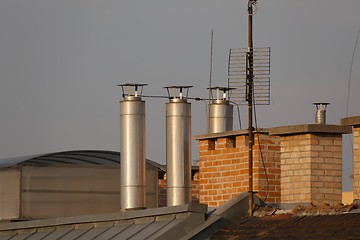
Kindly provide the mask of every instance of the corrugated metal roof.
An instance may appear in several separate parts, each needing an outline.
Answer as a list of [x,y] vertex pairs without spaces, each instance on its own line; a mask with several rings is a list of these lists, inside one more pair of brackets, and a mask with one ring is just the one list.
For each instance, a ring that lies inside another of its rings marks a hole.
[[[32,164],[70,164],[79,165],[83,164],[106,165],[120,165],[120,153],[115,151],[95,150],[76,150],[74,151],[68,151],[52,153],[34,155],[2,159],[0,161],[0,168],[6,168],[21,164],[27,163]],[[165,171],[166,167],[151,160],[147,159],[147,163],[160,169],[160,170]]]
[[172,207],[142,210],[116,213],[112,214],[93,215],[78,217],[73,217],[52,219],[0,224],[0,240],[14,239],[19,240],[25,239],[48,240],[58,239],[71,240],[75,239],[84,240],[97,239],[101,240],[114,239],[178,239],[185,235],[194,228],[204,222],[207,209],[206,205],[195,203]]

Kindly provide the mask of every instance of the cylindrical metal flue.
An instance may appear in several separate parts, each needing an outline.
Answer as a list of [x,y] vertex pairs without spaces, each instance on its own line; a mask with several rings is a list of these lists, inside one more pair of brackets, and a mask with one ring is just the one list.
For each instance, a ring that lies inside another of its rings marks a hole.
[[[233,130],[233,105],[230,105],[227,94],[229,90],[232,90],[230,88],[218,87],[214,87],[210,89],[212,90],[216,90],[216,99],[213,99],[211,105],[210,103],[209,112],[210,110],[209,119],[209,133],[215,133],[229,131]],[[220,91],[224,91],[223,92],[222,96],[220,96]]]
[[146,208],[146,201],[145,197],[146,193],[146,146],[145,140],[146,135],[145,116],[145,102],[141,100],[141,96],[139,96],[137,91],[139,86],[142,88],[145,84],[123,84],[121,88],[127,87],[128,91],[129,91],[131,87],[135,87],[135,91],[134,95],[129,92],[125,94],[123,93],[124,97],[123,101],[120,101],[120,141],[121,163],[121,209],[125,210],[140,209]]
[[315,123],[318,124],[326,124],[326,109],[328,104],[329,106],[329,103],[315,102],[317,103],[313,103],[316,107],[317,108],[315,118]]
[[[175,206],[189,203],[191,200],[191,104],[187,102],[186,97],[184,98],[182,91],[184,89],[188,90],[189,86],[174,86],[170,87],[166,87],[168,91],[170,99],[169,103],[166,104],[166,142],[167,180],[167,206]],[[180,92],[178,96],[170,96],[170,88],[175,93],[179,88]]]

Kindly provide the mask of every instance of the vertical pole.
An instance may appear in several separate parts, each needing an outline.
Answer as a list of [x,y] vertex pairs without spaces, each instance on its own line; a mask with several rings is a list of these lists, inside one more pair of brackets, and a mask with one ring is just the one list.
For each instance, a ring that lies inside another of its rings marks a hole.
[[212,77],[213,59],[213,28],[211,31],[210,48],[210,63],[209,80],[209,84],[208,101],[207,112],[208,114],[207,119],[207,123],[208,131],[206,132],[210,133],[210,113],[211,95],[212,81]]
[[248,154],[249,174],[248,178],[249,183],[249,187],[248,191],[249,195],[249,201],[248,212],[249,216],[253,216],[253,138],[254,140],[253,133],[253,114],[252,110],[253,98],[253,47],[252,24],[252,19],[253,11],[252,7],[254,0],[249,0],[248,3],[248,67],[247,71],[248,97],[247,95],[248,103],[248,149],[249,153]]

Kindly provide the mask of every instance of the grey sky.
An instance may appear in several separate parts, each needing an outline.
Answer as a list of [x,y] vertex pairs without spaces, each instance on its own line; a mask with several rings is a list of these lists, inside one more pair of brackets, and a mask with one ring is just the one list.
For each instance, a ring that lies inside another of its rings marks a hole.
[[[194,85],[190,92],[191,96],[206,97],[209,74],[209,45],[210,31],[214,28],[214,85],[226,85],[228,52],[230,48],[246,47],[247,31],[246,0],[176,0],[0,0],[0,158],[74,149],[96,149],[119,150],[119,131],[118,102],[121,98],[121,91],[115,85],[126,82],[149,83],[143,93],[147,95],[165,95],[164,86],[178,84]],[[328,123],[337,124],[346,113],[347,87],[351,58],[360,22],[360,0],[321,0],[313,1],[259,0],[259,9],[254,18],[254,47],[271,46],[271,106],[257,106],[259,127],[270,127],[314,122],[314,112],[313,101],[327,101],[331,103],[328,109]],[[147,103],[147,157],[165,164],[165,100],[145,99]],[[357,105],[360,101],[360,49],[357,48],[352,75],[349,116],[360,115]],[[193,134],[202,134],[206,132],[205,117],[205,103],[193,102]],[[344,158],[345,190],[351,190],[351,156],[347,136],[345,136]],[[241,108],[243,126],[247,126],[245,108]],[[197,143],[193,143],[193,159],[197,159]]]

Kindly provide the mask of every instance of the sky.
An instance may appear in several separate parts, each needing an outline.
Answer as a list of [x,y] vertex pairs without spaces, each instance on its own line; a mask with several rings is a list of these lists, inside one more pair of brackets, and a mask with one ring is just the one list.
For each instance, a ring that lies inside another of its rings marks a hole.
[[[165,85],[193,85],[190,97],[207,97],[210,63],[210,31],[214,30],[213,59],[213,86],[226,86],[228,54],[231,48],[247,47],[247,0],[242,0],[145,0],[0,0],[0,158],[79,149],[95,149],[119,151],[119,102],[122,98],[119,83],[147,83],[143,94],[166,96]],[[347,116],[347,99],[349,95],[348,116],[360,116],[358,104],[360,100],[360,46],[356,48],[349,86],[351,61],[360,24],[360,0],[323,0],[311,1],[259,0],[258,10],[254,18],[254,47],[271,47],[271,97],[269,106],[256,106],[258,127],[272,127],[310,123],[314,123],[315,109],[312,103],[318,101],[330,102],[327,111],[327,124],[340,124],[340,119]],[[146,98],[147,158],[165,164],[165,99]],[[192,102],[192,135],[206,134],[206,103]],[[352,158],[349,136],[344,134],[343,162],[344,190],[351,190]],[[240,107],[243,128],[247,127],[247,107]],[[198,159],[197,141],[192,142],[192,159]],[[235,120],[234,129],[239,129],[239,123]]]

